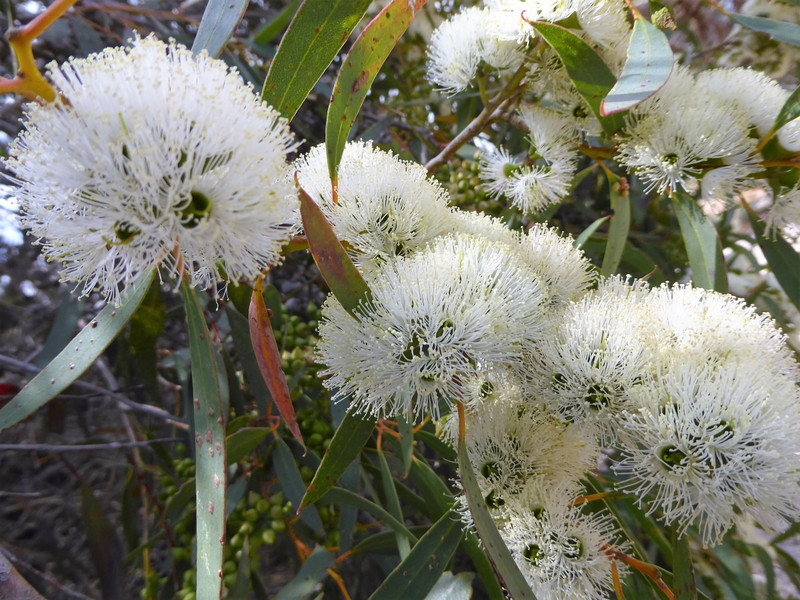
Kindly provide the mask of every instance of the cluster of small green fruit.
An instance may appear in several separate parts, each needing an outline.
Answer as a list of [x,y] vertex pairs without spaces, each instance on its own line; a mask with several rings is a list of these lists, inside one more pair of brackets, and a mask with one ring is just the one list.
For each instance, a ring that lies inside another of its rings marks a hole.
[[447,165],[438,171],[436,176],[443,184],[450,194],[450,204],[464,210],[480,211],[493,216],[498,217],[508,208],[501,198],[490,197],[481,184],[479,176],[479,166],[477,161],[462,159],[456,157],[451,159]]

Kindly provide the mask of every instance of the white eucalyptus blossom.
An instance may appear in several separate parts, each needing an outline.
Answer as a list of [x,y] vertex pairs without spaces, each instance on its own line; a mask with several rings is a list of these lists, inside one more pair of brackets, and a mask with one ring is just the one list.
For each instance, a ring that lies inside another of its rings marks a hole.
[[467,88],[477,76],[479,68],[483,65],[498,70],[517,68],[525,56],[516,42],[502,35],[506,25],[503,21],[501,12],[479,7],[468,7],[444,22],[433,32],[428,49],[428,79],[442,91],[447,94],[452,95]]
[[667,524],[673,524],[683,533],[690,525],[699,528],[705,546],[717,545],[730,526],[750,515],[767,528],[781,527],[800,514],[795,503],[800,473],[800,456],[796,442],[800,419],[800,398],[796,387],[778,393],[761,368],[762,362],[749,363],[689,362],[679,359],[677,364],[670,365],[657,377],[646,381],[630,392],[638,408],[630,410],[621,421],[623,459],[617,467],[618,472],[628,478],[620,485],[634,494]]
[[[537,598],[544,600],[605,600],[613,589],[611,558],[612,550],[625,551],[629,545],[622,538],[610,516],[601,512],[590,513],[573,504],[578,495],[579,485],[551,488],[531,482],[523,492],[510,501],[504,511],[504,525],[501,534],[513,557]],[[619,572],[625,572],[624,565],[618,565]]]
[[703,90],[732,109],[743,114],[751,125],[755,128],[760,136],[764,136],[771,128],[781,108],[789,96],[789,91],[784,89],[777,81],[761,72],[747,68],[737,68],[729,69],[719,68],[706,70],[697,74],[696,81],[698,88]]
[[[465,415],[465,442],[470,462],[473,466],[481,494],[493,515],[502,521],[504,506],[523,490],[529,481],[536,480],[539,485],[561,489],[574,484],[589,471],[596,467],[599,452],[593,429],[583,426],[562,423],[546,410],[522,399],[523,387],[518,384],[486,389],[486,400]],[[449,418],[445,426],[444,436],[455,447],[458,437],[458,418]],[[473,520],[466,509],[461,517],[469,527]]]
[[616,439],[619,416],[630,405],[629,394],[653,370],[655,345],[648,323],[648,313],[645,303],[638,301],[639,294],[620,282],[588,294],[579,301],[566,307],[553,323],[553,330],[538,347],[534,368],[540,378],[534,395],[543,399],[551,410],[567,423],[587,423],[597,427],[601,442],[606,445]]
[[782,229],[786,229],[791,228],[796,230],[800,229],[800,186],[796,185],[792,188],[785,188],[777,196],[774,201],[766,220],[772,226]]
[[756,141],[748,135],[748,123],[744,117],[707,97],[693,97],[680,101],[676,101],[641,119],[628,129],[618,145],[617,159],[645,181],[647,190],[661,193],[688,189],[703,173],[703,164],[716,159],[727,165],[746,165],[754,161],[751,157],[755,151]]
[[428,248],[404,259],[395,259],[368,280],[373,296],[351,315],[332,297],[326,302],[320,327],[319,360],[328,367],[322,373],[336,400],[352,397],[357,411],[383,416],[413,413],[418,419],[428,415],[438,418],[441,405],[446,407],[459,398],[469,405],[480,402],[480,398],[470,398],[471,380],[491,381],[491,372],[512,368],[519,376],[524,355],[530,352],[545,324],[545,308],[549,301],[546,288],[532,271],[516,258],[511,248],[476,237],[459,236],[442,238]]
[[[649,313],[649,326],[659,342],[659,350],[668,364],[676,364],[679,360],[688,364],[705,364],[719,361],[723,364],[758,365],[761,371],[769,374],[770,385],[775,389],[791,390],[800,380],[797,364],[786,343],[786,338],[770,315],[757,313],[754,307],[733,296],[689,286],[663,286],[651,290],[646,302]],[[791,396],[792,391],[783,394]]]
[[531,21],[542,21],[555,22],[563,20],[575,12],[576,0],[486,0],[485,5],[501,12],[508,24],[507,30],[510,38],[521,44],[527,44],[536,36]]
[[509,229],[502,220],[479,212],[470,212],[452,208],[449,223],[454,232],[479,236],[491,241],[505,244],[513,250],[519,260],[523,261],[537,276],[547,288],[551,307],[556,308],[572,300],[576,300],[586,293],[594,281],[596,273],[589,260],[580,249],[575,248],[572,238],[542,224],[535,224],[525,233]]
[[337,198],[334,204],[324,143],[317,146],[295,162],[300,186],[317,202],[339,238],[347,243],[350,256],[361,270],[370,271],[397,255],[404,256],[424,247],[437,237],[451,231],[447,223],[449,213],[447,193],[438,182],[427,176],[427,172],[421,165],[401,160],[392,153],[383,151],[363,142],[351,142],[346,145],[338,170]]
[[280,251],[290,234],[289,222],[297,205],[295,189],[287,174],[286,158],[294,143],[286,121],[257,97],[223,61],[195,54],[173,42],[165,44],[152,37],[134,39],[130,48],[111,48],[83,59],[72,59],[61,66],[52,63],[47,72],[61,96],[51,103],[32,103],[25,109],[24,130],[10,146],[6,164],[13,172],[23,213],[22,223],[43,246],[45,255],[62,263],[62,279],[83,284],[83,295],[94,289],[118,303],[120,291],[150,265],[161,265],[171,276],[188,278],[192,285],[208,288],[220,281],[248,279],[281,260]]

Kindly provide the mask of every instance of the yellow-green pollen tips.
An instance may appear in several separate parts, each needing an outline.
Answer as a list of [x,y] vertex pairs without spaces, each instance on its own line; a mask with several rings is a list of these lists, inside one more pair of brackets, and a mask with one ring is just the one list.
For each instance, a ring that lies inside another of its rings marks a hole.
[[523,555],[526,560],[535,565],[536,565],[544,558],[544,554],[538,544],[533,543],[526,546],[523,551]]
[[659,458],[668,470],[672,470],[677,467],[684,465],[687,457],[684,452],[673,446],[666,446],[659,451]]
[[191,229],[197,226],[201,221],[209,216],[211,212],[211,207],[212,203],[210,198],[204,194],[193,189],[190,193],[190,202],[180,211],[181,223],[186,229]]

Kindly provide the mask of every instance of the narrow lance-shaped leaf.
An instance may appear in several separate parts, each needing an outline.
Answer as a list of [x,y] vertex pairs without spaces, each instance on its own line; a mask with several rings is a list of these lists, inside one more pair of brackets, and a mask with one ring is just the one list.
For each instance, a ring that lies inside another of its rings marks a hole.
[[274,600],[304,600],[310,597],[318,583],[326,577],[328,569],[333,566],[336,558],[334,554],[328,551],[322,546],[318,546],[305,561],[294,578],[280,590],[278,594],[274,596]]
[[249,0],[209,0],[203,15],[192,46],[192,52],[199,54],[202,50],[206,50],[210,56],[217,56],[225,45],[239,23],[248,5]]
[[703,213],[693,198],[682,192],[674,192],[672,200],[673,207],[677,216],[692,271],[692,281],[695,286],[726,293],[728,289],[724,258],[717,234],[713,225]]
[[358,305],[369,300],[371,293],[366,283],[337,238],[323,213],[305,191],[300,189],[300,197],[302,222],[312,255],[327,285],[335,297],[350,314],[357,318],[354,312]]
[[116,337],[132,316],[145,297],[155,274],[155,266],[140,275],[125,293],[120,306],[108,305],[77,334],[58,355],[7,404],[0,411],[0,431],[18,423],[32,414],[65,389],[84,373]]
[[181,288],[187,319],[191,362],[196,452],[196,509],[197,531],[197,586],[196,595],[198,600],[220,600],[222,592],[222,572],[224,557],[226,506],[226,453],[225,416],[222,412],[216,357],[200,303],[194,291],[184,279]]
[[[302,478],[292,451],[282,439],[276,437],[272,458],[277,477],[288,500],[295,506],[300,504],[305,488]],[[299,513],[300,519],[308,525],[317,535],[324,536],[325,532],[324,527],[318,512],[315,507],[311,506]]]
[[673,555],[674,559],[673,564],[673,590],[675,594],[675,600],[697,600],[697,592],[695,584],[693,568],[691,560],[691,552],[689,547],[687,534],[681,535],[673,528],[672,537]]
[[282,40],[268,72],[262,91],[262,99],[274,107],[288,120],[292,119],[308,94],[335,57],[363,16],[372,0],[329,0],[325,2],[305,0],[296,13]]
[[537,600],[517,566],[498,531],[481,494],[475,474],[469,459],[464,440],[460,440],[458,450],[458,464],[461,481],[476,530],[492,563],[500,576],[510,596],[516,600]]
[[300,444],[305,448],[297,421],[285,376],[281,368],[281,355],[276,342],[272,328],[269,314],[263,297],[261,281],[259,280],[252,292],[249,310],[249,321],[251,341],[261,374],[278,409],[286,425]]
[[336,80],[328,111],[326,127],[326,143],[329,171],[335,186],[337,169],[350,131],[357,115],[370,88],[381,67],[398,40],[405,31],[418,10],[425,4],[426,0],[392,0],[369,24],[357,39],[344,60]]
[[758,243],[777,280],[793,304],[800,309],[800,255],[777,231],[767,234],[765,225],[745,202],[745,207]]
[[660,29],[640,16],[635,21],[627,53],[627,59],[619,79],[600,105],[600,114],[607,115],[628,110],[655,94],[667,82],[673,67],[673,54],[667,38]]
[[798,87],[789,97],[780,110],[772,127],[770,132],[775,132],[788,123],[796,118],[800,117],[800,87]]
[[305,494],[299,508],[301,510],[319,500],[337,481],[356,457],[372,433],[377,422],[377,418],[373,416],[355,415],[350,410],[337,429]]
[[452,512],[446,512],[415,545],[406,558],[394,569],[370,598],[370,600],[388,600],[405,597],[412,598],[424,598],[439,579],[453,555],[463,535],[461,523],[457,515]]
[[[377,453],[381,474],[381,482],[387,506],[393,517],[402,523],[403,519],[402,510],[394,483],[394,479],[383,451],[379,448]],[[404,560],[410,552],[410,546],[408,538],[397,533],[397,547],[401,560]]]
[[577,90],[597,117],[606,133],[612,134],[621,129],[624,123],[620,115],[603,116],[600,109],[602,101],[616,84],[616,78],[597,52],[578,36],[561,26],[543,22],[534,22],[533,25],[536,30],[558,55]]
[[800,46],[800,26],[792,23],[778,21],[762,17],[758,17],[732,13],[728,13],[728,16],[735,22],[745,27],[761,33],[765,33],[776,40],[795,46]]
[[609,172],[610,203],[613,214],[610,222],[605,252],[601,268],[601,275],[608,277],[616,272],[622,258],[630,228],[631,214],[627,180]]

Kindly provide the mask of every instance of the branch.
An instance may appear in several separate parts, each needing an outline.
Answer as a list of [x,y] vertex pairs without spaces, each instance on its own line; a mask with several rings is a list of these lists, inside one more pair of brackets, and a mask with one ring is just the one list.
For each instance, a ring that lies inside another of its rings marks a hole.
[[[188,431],[188,424],[182,421],[163,409],[154,406],[138,403],[128,398],[123,394],[116,391],[113,391],[91,383],[82,381],[75,381],[72,385],[78,389],[82,389],[88,392],[92,395],[108,396],[115,400],[121,402],[133,410],[150,414],[164,420],[170,424],[184,431]],[[0,354],[0,365],[20,371],[31,373],[37,373],[41,370],[35,365]]]
[[519,87],[527,73],[527,65],[523,64],[517,71],[502,91],[487,103],[481,113],[463,130],[435,157],[425,165],[429,175],[445,163],[460,148],[480,133],[495,117],[503,112],[511,103],[519,91]]
[[108,450],[113,450],[133,448],[147,446],[158,443],[182,443],[184,440],[177,438],[158,438],[158,439],[136,442],[116,442],[89,444],[0,444],[0,451],[25,451],[58,452],[81,451]]

